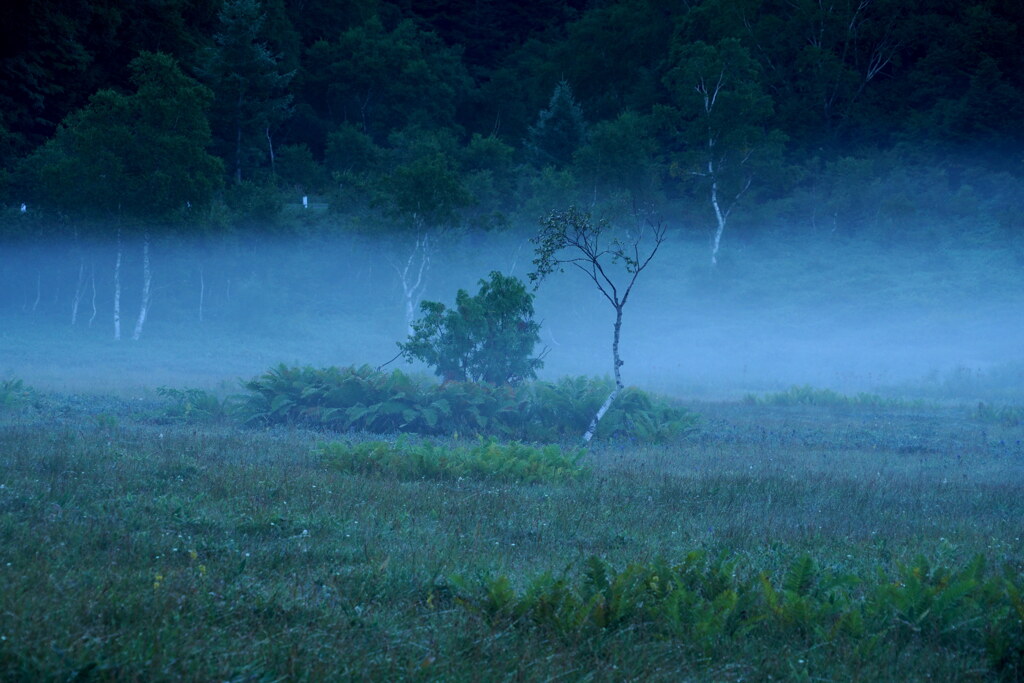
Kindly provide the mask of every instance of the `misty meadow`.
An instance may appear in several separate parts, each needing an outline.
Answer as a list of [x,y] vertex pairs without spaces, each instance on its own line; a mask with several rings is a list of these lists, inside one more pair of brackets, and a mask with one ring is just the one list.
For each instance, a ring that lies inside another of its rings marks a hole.
[[0,75],[0,678],[13,681],[264,680],[1022,680],[1024,673],[1024,86],[1024,10],[1012,1],[894,2],[571,0],[532,3],[243,0],[101,4],[34,0],[3,10]]

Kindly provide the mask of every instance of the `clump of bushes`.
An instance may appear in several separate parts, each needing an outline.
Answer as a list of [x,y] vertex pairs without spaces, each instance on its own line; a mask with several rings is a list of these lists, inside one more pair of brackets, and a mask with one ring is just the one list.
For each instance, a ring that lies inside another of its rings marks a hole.
[[594,556],[587,562],[582,576],[574,579],[542,575],[517,592],[507,576],[494,577],[471,584],[458,577],[453,578],[457,602],[496,628],[523,627],[540,629],[550,636],[571,641],[627,630],[649,633],[656,638],[676,640],[699,657],[712,656],[732,642],[763,642],[765,646],[798,640],[808,649],[824,646],[866,657],[878,656],[885,647],[903,648],[915,641],[927,647],[984,652],[993,671],[1010,681],[1024,676],[1024,586],[1020,572],[987,573],[981,556],[959,571],[932,565],[922,558],[900,569],[892,580],[879,574],[865,579],[823,570],[809,557],[797,558],[778,581],[766,575],[744,576],[731,561],[713,560],[696,551],[674,566],[662,561],[630,565],[618,571]]
[[481,438],[471,445],[443,446],[427,442],[414,445],[401,438],[397,442],[371,441],[355,444],[333,442],[320,445],[316,451],[332,466],[349,473],[383,474],[405,479],[466,477],[518,482],[561,482],[579,477],[585,471],[579,463],[584,451],[580,449],[566,451],[555,445],[537,447],[515,442],[502,444],[493,439],[485,440]]
[[[322,369],[280,366],[244,384],[249,393],[242,403],[242,413],[250,424],[298,424],[341,431],[366,431],[376,433],[411,432],[428,435],[476,434],[531,441],[553,441],[580,436],[612,388],[612,380],[581,377],[564,379],[557,382],[530,382],[516,386],[466,382],[436,383],[398,371],[382,372],[368,366]],[[645,441],[663,441],[696,429],[697,416],[665,399],[634,388],[627,388],[600,422],[598,437],[634,438]]]

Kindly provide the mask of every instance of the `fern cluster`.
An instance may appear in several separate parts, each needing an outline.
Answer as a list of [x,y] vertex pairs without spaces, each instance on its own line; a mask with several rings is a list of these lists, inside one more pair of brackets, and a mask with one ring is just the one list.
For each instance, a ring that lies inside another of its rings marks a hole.
[[543,575],[518,592],[506,575],[471,584],[458,576],[453,579],[457,602],[498,629],[514,625],[538,628],[556,637],[573,641],[626,629],[648,631],[657,637],[675,639],[699,656],[707,656],[742,639],[801,641],[806,647],[833,646],[865,658],[877,655],[882,647],[904,648],[916,639],[943,648],[984,651],[993,670],[1008,679],[1017,680],[1024,674],[1024,579],[1019,571],[986,572],[981,556],[960,570],[932,566],[922,558],[900,569],[894,581],[878,575],[868,579],[824,571],[808,556],[797,559],[777,582],[762,574],[744,579],[731,561],[710,559],[696,551],[674,566],[664,562],[633,564],[617,572],[595,556],[588,561],[581,577],[576,580]]
[[333,442],[320,445],[316,451],[332,466],[349,473],[384,474],[406,479],[464,477],[528,483],[545,482],[561,482],[579,477],[585,471],[579,462],[583,454],[581,449],[565,451],[554,445],[535,447],[516,442],[500,444],[493,439],[485,440],[481,438],[474,445],[447,447],[431,443],[411,444],[402,438],[397,442],[373,441],[356,444]]
[[0,380],[0,408],[8,407],[12,408],[28,400],[34,395],[34,391],[21,380],[16,378],[4,380]]
[[[374,370],[370,366],[322,369],[279,366],[244,384],[249,392],[241,409],[248,422],[259,424],[300,424],[342,431],[355,430],[377,433],[410,432],[428,435],[477,434],[534,441],[550,441],[579,436],[613,387],[609,379],[565,378],[555,383],[538,381],[515,386],[497,386],[485,383],[451,382],[437,384],[396,370],[389,373]],[[600,424],[598,436],[634,438],[645,441],[662,441],[695,429],[696,416],[666,400],[631,387],[622,392]]]

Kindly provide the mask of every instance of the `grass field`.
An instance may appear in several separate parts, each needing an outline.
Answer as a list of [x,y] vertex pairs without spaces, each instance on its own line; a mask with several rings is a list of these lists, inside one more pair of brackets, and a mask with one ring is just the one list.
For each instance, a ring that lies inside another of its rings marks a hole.
[[[96,396],[13,395],[0,408],[0,679],[5,680],[749,680],[1022,680],[1024,649],[1019,588],[1024,564],[1024,427],[965,408],[907,404],[773,405],[758,401],[690,404],[702,417],[700,433],[663,445],[597,443],[585,457],[586,475],[559,483],[511,484],[483,478],[414,479],[344,473],[320,456],[317,445],[340,436],[299,430],[254,431],[226,423],[192,424],[170,421],[159,402]],[[613,620],[610,601],[597,611],[544,608],[544,589],[585,593],[596,566],[623,577],[681,563],[694,551],[703,551],[708,567],[690,597],[712,616],[671,621],[655,604],[657,590],[645,583]],[[816,574],[789,586],[804,557],[812,559]],[[742,609],[722,606],[738,594]],[[709,582],[729,584],[713,595]],[[875,609],[881,595],[893,605]],[[851,613],[867,615],[857,628]]]

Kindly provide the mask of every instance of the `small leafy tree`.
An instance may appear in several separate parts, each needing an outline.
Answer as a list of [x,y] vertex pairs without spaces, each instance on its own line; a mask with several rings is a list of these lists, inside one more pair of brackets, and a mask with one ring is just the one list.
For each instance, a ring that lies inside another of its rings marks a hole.
[[[594,222],[589,214],[573,206],[565,211],[554,212],[542,221],[542,230],[532,240],[536,246],[534,264],[536,270],[528,275],[536,288],[544,278],[557,271],[562,272],[566,264],[574,266],[587,275],[615,310],[612,347],[615,387],[596,414],[583,438],[584,442],[591,441],[599,422],[624,387],[621,378],[620,368],[623,364],[619,354],[619,346],[623,311],[639,275],[650,263],[665,238],[666,228],[662,222],[637,217],[636,229],[626,234],[624,239],[614,238],[608,243],[603,240],[610,227],[606,220]],[[620,264],[626,270],[626,277],[617,280],[612,269]],[[647,250],[641,248],[648,234],[654,243]]]
[[419,305],[424,315],[413,323],[413,331],[407,342],[398,344],[406,361],[420,360],[435,368],[435,373],[446,381],[481,381],[496,384],[514,384],[536,377],[536,371],[543,366],[542,356],[533,356],[533,350],[539,339],[540,324],[533,320],[533,296],[518,278],[493,271],[489,280],[481,280],[479,293],[474,296],[460,289],[456,296],[455,307],[450,309],[440,302],[424,301]]

